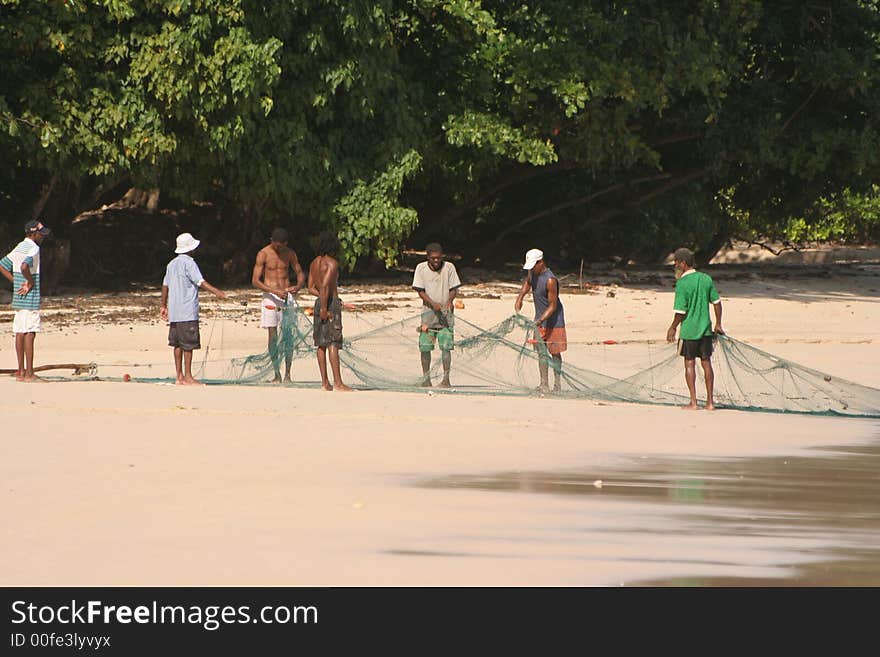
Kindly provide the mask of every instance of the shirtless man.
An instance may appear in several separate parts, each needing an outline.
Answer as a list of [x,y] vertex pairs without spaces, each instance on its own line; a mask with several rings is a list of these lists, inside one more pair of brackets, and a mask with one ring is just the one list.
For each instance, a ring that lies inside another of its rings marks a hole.
[[[278,383],[282,382],[278,351],[277,329],[281,322],[282,311],[305,284],[305,276],[294,250],[287,246],[289,236],[284,228],[276,228],[272,233],[270,243],[258,252],[252,276],[252,285],[263,291],[260,327],[268,329],[268,350],[273,363],[275,376],[272,382]],[[283,382],[287,383],[291,382],[290,373],[293,352],[289,350],[285,355],[285,373]],[[295,270],[297,281],[295,285],[290,285],[289,271],[291,267]]]
[[[316,257],[311,263],[309,269],[309,291],[317,297],[313,314],[314,330],[313,335],[317,353],[318,364],[322,379],[322,387],[326,390],[348,391],[352,390],[342,382],[340,370],[339,349],[343,344],[342,325],[342,303],[338,296],[338,280],[339,266],[335,257],[339,244],[335,233],[325,232],[319,236],[316,251]],[[326,357],[328,347],[334,381],[332,386],[328,380]]]

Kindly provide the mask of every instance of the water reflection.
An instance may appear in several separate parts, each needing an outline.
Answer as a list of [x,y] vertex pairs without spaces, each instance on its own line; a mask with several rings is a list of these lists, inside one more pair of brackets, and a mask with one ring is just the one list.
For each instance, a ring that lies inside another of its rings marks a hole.
[[[876,586],[880,584],[880,440],[867,445],[816,450],[808,457],[756,458],[726,460],[639,458],[632,466],[561,472],[524,471],[474,475],[455,475],[419,482],[419,487],[557,496],[581,502],[583,514],[557,516],[554,522],[567,521],[571,524],[547,527],[539,540],[581,545],[579,550],[567,551],[564,559],[614,559],[615,563],[662,561],[681,576],[626,580],[626,585],[694,586]],[[470,538],[490,542],[499,556],[510,550],[500,545],[508,538],[499,535]]]

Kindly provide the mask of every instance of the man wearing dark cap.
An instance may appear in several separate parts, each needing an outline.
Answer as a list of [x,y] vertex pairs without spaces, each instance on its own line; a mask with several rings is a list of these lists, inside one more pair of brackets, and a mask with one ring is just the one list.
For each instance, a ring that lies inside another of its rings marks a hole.
[[51,231],[38,220],[27,221],[24,227],[25,239],[0,261],[0,273],[12,283],[14,292],[12,306],[15,311],[13,322],[13,329],[17,359],[17,368],[16,377],[17,381],[32,382],[43,380],[34,374],[33,366],[35,336],[40,330],[40,246]]
[[[675,342],[676,331],[680,326],[679,337],[681,342],[680,355],[684,358],[685,376],[690,398],[689,404],[681,408],[688,410],[698,410],[695,363],[699,356],[703,370],[707,396],[705,410],[714,410],[714,372],[711,359],[716,335],[725,333],[721,325],[722,315],[722,303],[712,278],[708,275],[695,269],[695,254],[688,248],[678,248],[673,255],[673,263],[676,279],[674,302],[674,319],[667,332],[667,342]],[[713,331],[709,310],[710,306],[714,312],[715,326]]]
[[[270,243],[258,252],[252,275],[252,285],[263,291],[260,328],[266,328],[268,333],[268,350],[273,363],[275,377],[272,382],[278,383],[282,382],[280,371],[279,344],[277,336],[278,328],[281,323],[283,310],[292,303],[295,295],[305,285],[305,276],[295,251],[288,247],[288,232],[282,228],[276,228],[271,235]],[[292,347],[285,349],[285,373],[283,382],[287,383],[291,382],[290,372],[292,360]],[[297,280],[295,285],[290,284],[289,273],[291,266],[294,270]]]

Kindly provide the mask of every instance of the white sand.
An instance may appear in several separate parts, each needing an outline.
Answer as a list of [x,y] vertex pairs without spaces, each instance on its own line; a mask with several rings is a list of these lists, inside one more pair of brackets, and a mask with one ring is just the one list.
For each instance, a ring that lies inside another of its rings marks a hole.
[[[615,518],[613,499],[599,493],[581,498],[421,486],[433,477],[503,472],[584,471],[603,479],[603,470],[650,456],[701,458],[803,455],[816,446],[841,446],[877,439],[876,421],[728,411],[689,413],[670,408],[545,399],[441,396],[384,392],[326,393],[316,390],[229,386],[192,388],[132,383],[19,384],[0,378],[0,410],[5,434],[0,469],[4,519],[0,549],[0,584],[167,585],[205,584],[272,585],[452,584],[467,585],[609,584],[676,574],[673,559],[627,560],[627,539],[608,545],[578,539],[565,529]],[[729,334],[797,362],[879,388],[880,280],[871,272],[863,276],[723,281],[724,322]],[[99,325],[88,316],[63,329],[53,329],[51,312],[37,341],[37,362],[157,363],[164,376],[172,371],[164,324]],[[662,339],[671,318],[672,290],[599,287],[597,295],[563,295],[571,341]],[[265,340],[252,305],[240,318],[202,322],[203,345],[213,324],[213,357],[263,351]],[[513,312],[513,290],[499,299],[468,299],[459,316],[487,327]],[[345,318],[347,335],[406,316],[419,308],[414,292],[401,288],[402,307]],[[685,549],[695,561],[706,545],[667,545],[658,539],[657,554]],[[2,367],[14,366],[11,334],[0,349]],[[202,308],[234,307],[205,296]],[[362,302],[366,296],[342,295],[345,302]],[[569,359],[579,364],[574,343]]]

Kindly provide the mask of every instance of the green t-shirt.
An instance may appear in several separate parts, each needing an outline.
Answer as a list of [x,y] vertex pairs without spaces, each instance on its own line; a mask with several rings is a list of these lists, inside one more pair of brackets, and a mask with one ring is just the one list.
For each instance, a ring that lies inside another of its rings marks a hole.
[[685,318],[680,326],[680,338],[684,340],[698,340],[705,336],[712,334],[712,327],[709,309],[709,305],[721,301],[711,276],[695,270],[691,270],[676,281],[674,307],[676,313],[685,314]]

